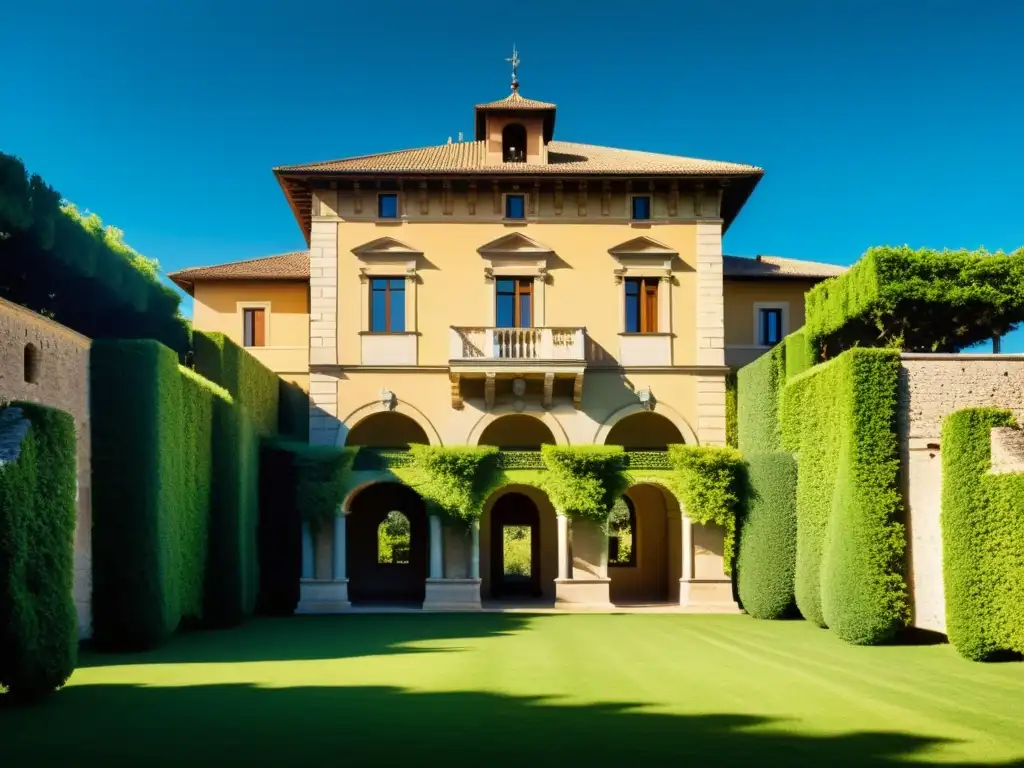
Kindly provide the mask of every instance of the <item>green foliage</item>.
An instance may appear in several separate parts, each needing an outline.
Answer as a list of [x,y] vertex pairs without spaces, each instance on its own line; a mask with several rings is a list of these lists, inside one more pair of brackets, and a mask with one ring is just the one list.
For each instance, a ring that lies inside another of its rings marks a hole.
[[778,412],[781,391],[786,379],[786,356],[788,338],[740,370],[737,375],[738,387],[737,407],[738,423],[738,447],[745,455],[754,452],[771,452],[778,449],[780,438]]
[[856,644],[875,644],[888,639],[908,622],[909,610],[902,568],[906,534],[901,523],[902,501],[897,485],[899,458],[896,419],[898,400],[899,354],[891,350],[854,349],[791,380],[784,390],[782,410],[782,440],[784,448],[798,454],[796,600],[803,617],[834,630],[843,639]]
[[680,489],[686,514],[693,522],[704,525],[714,523],[725,529],[723,552],[725,573],[731,575],[735,557],[736,518],[743,484],[743,461],[739,452],[734,448],[709,446],[671,445],[669,449],[670,460],[681,477]]
[[377,536],[377,562],[381,564],[408,564],[411,539],[411,526],[408,517],[400,511],[392,510],[378,527]]
[[991,428],[1017,426],[1010,411],[993,408],[972,408],[953,413],[945,419],[942,436],[942,507],[941,518],[947,633],[952,644],[964,657],[980,661],[998,659],[1010,652],[1024,653],[1024,476],[1016,474],[988,475],[991,464]]
[[542,456],[548,471],[544,481],[544,487],[555,508],[560,512],[575,518],[585,519],[605,524],[614,504],[628,488],[628,481],[625,474],[626,454],[620,446],[597,446],[593,445],[565,446],[543,445]]
[[784,339],[785,351],[784,369],[786,379],[791,378],[807,370],[816,362],[812,351],[809,345],[807,333],[804,326],[790,334]]
[[542,456],[540,451],[499,451],[496,458],[497,462],[496,465],[499,469],[506,470],[516,470],[521,469],[528,470],[545,469]]
[[738,447],[738,435],[737,392],[738,385],[736,373],[730,373],[726,378],[726,440],[728,445],[735,448]]
[[104,225],[95,214],[83,215],[37,175],[29,176],[20,160],[0,152],[0,296],[29,308],[93,338],[156,338],[183,356],[189,346],[189,325],[179,314],[180,295],[173,289],[160,283],[158,265],[124,244],[122,231]]
[[252,355],[221,333],[194,331],[193,340],[195,355],[195,369],[201,375],[227,390],[237,404],[247,411],[261,437],[278,433],[280,377],[265,366]]
[[296,496],[297,476],[294,464],[295,453],[287,445],[268,440],[261,444],[260,463],[258,546],[259,584],[256,611],[263,615],[284,616],[293,614],[299,601],[299,585],[301,574],[301,521]]
[[870,248],[849,272],[815,286],[806,295],[806,334],[815,359],[828,359],[856,346],[900,348],[910,351],[956,352],[998,334],[1004,335],[1024,319],[1024,249],[1008,254],[961,250],[957,251],[913,250],[906,246]]
[[279,434],[283,437],[303,442],[308,442],[309,436],[309,397],[306,391],[294,383],[279,379],[278,414],[277,424]]
[[213,399],[217,388],[180,369],[174,352],[153,341],[96,341],[92,347],[90,371],[93,491],[93,593],[94,637],[100,646],[142,649],[156,645],[177,627],[183,617],[201,617],[213,464],[211,455]]
[[62,687],[76,666],[78,640],[77,619],[73,597],[74,542],[76,511],[76,443],[73,417],[60,411],[26,403],[17,403],[15,407],[0,411],[0,440],[20,442],[19,455],[0,456],[0,684],[18,699],[33,700]]
[[480,518],[487,495],[495,485],[500,473],[497,464],[498,449],[490,446],[471,446],[447,447],[416,444],[411,446],[413,479],[410,483],[426,502],[431,509],[439,511],[453,521],[468,524]]
[[532,542],[529,535],[529,526],[506,526],[503,530],[503,554],[502,558],[504,573],[508,575],[527,577],[531,576],[532,558]]
[[794,583],[797,541],[796,495],[797,467],[795,459],[789,452],[776,451],[771,453],[755,453],[747,457],[747,486],[745,511],[740,524],[737,564],[737,586],[743,608],[751,616],[761,619],[787,618],[795,613]]
[[281,445],[293,453],[293,460],[296,476],[296,503],[301,519],[315,528],[330,523],[334,519],[347,491],[346,479],[357,453],[358,448],[336,448],[332,446],[291,443]]

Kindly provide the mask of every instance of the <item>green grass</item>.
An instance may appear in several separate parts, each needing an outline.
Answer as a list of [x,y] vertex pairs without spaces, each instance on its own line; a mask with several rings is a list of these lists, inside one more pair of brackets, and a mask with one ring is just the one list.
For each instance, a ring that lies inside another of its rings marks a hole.
[[84,655],[68,686],[39,707],[0,710],[0,752],[6,765],[310,765],[314,760],[349,765],[413,764],[642,766],[686,765],[691,758],[715,765],[1013,764],[1024,757],[1024,664],[975,664],[962,659],[947,645],[854,647],[806,622],[759,622],[745,616],[613,615],[430,614],[259,619],[233,631],[178,634],[164,647],[137,655]]

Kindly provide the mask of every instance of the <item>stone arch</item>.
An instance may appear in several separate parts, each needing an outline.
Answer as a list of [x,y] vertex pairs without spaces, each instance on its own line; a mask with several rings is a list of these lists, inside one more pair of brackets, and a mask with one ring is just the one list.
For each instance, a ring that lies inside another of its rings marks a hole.
[[610,599],[615,604],[645,604],[669,602],[679,603],[679,580],[682,572],[684,516],[680,505],[670,488],[656,481],[642,479],[630,485],[625,494],[633,512],[632,544],[635,548],[632,561],[621,565],[609,563],[608,574],[611,581],[609,588]]
[[558,546],[557,513],[547,493],[535,486],[521,483],[508,483],[494,490],[484,504],[480,525],[480,554],[481,594],[486,599],[494,597],[495,561],[495,550],[499,539],[503,538],[503,532],[495,527],[503,524],[531,526],[531,544],[535,542],[535,555],[531,555],[531,564],[536,567],[535,582],[542,599],[553,602],[555,597],[555,579],[558,573]]
[[466,445],[479,445],[485,429],[503,416],[514,415],[521,415],[531,417],[544,423],[548,427],[556,445],[569,445],[569,439],[563,427],[554,415],[548,411],[527,409],[522,411],[517,411],[512,405],[497,407],[493,410],[482,415],[473,426],[466,441]]
[[379,399],[365,404],[354,410],[341,420],[341,426],[338,431],[336,441],[336,446],[341,447],[349,445],[349,435],[352,429],[368,418],[375,415],[396,414],[409,418],[419,426],[425,435],[430,445],[443,445],[442,441],[438,432],[430,420],[417,408],[402,400],[394,399],[391,408],[385,408]]
[[[612,430],[618,423],[631,416],[649,412],[639,403],[634,403],[621,408],[610,415],[598,429],[593,440],[594,444],[601,445],[605,444]],[[683,416],[671,407],[659,402],[651,413],[665,418],[677,429],[685,444],[694,445],[699,444],[696,433]]]
[[481,432],[478,439],[478,445],[488,445],[508,450],[539,450],[542,445],[547,444],[552,445],[556,444],[555,436],[549,426],[543,421],[528,414],[506,414],[490,422]]

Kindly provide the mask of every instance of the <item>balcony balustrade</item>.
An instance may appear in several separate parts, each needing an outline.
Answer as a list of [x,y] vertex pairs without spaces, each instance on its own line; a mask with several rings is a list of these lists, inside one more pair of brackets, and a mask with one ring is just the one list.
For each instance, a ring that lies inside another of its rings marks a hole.
[[489,361],[521,362],[546,362],[551,361],[581,363],[585,362],[585,329],[580,327],[501,328],[492,327],[451,327],[449,357],[452,362],[481,363]]

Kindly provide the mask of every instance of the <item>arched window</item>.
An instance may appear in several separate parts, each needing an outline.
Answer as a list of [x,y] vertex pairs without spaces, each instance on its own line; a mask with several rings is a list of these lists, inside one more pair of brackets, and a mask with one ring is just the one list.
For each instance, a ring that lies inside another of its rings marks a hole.
[[30,383],[36,383],[38,379],[39,370],[39,355],[37,347],[31,343],[25,344],[23,362],[23,377],[25,382]]
[[392,510],[378,527],[378,552],[377,562],[381,564],[408,565],[410,561],[410,523],[408,517],[400,511]]
[[636,565],[636,519],[635,508],[629,496],[623,496],[614,504],[609,520],[609,566],[631,567]]
[[503,162],[513,162],[526,163],[526,144],[527,136],[525,127],[517,123],[510,123],[503,128],[502,135]]

